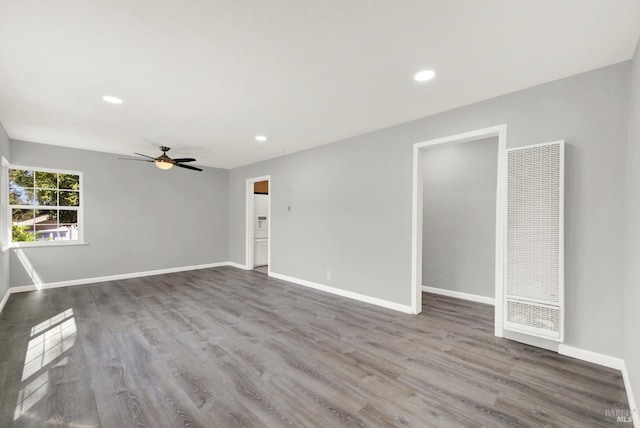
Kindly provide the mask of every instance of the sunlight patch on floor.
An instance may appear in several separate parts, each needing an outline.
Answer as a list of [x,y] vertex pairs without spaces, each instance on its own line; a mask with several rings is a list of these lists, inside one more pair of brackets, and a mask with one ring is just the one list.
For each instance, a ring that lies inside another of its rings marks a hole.
[[27,348],[21,381],[24,385],[18,393],[18,398],[14,414],[14,421],[24,415],[48,393],[49,375],[48,369],[56,366],[68,364],[68,357],[61,358],[65,352],[72,348],[76,341],[77,326],[73,314],[73,309],[70,308],[38,324],[31,328],[30,339]]

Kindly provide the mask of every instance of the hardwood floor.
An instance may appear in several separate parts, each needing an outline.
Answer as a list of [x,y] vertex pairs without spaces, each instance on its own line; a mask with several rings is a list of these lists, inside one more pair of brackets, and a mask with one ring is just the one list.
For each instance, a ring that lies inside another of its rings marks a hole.
[[256,267],[252,271],[264,274],[268,274],[268,267],[266,264],[265,266],[262,266]]
[[590,427],[616,424],[615,410],[629,409],[620,372],[492,336],[493,307],[434,295],[424,295],[424,312],[418,316],[407,315],[271,279],[259,273],[227,268],[217,268],[12,295],[0,317],[0,426],[117,427],[276,427],[285,426],[326,427],[431,426],[440,427],[563,426]]

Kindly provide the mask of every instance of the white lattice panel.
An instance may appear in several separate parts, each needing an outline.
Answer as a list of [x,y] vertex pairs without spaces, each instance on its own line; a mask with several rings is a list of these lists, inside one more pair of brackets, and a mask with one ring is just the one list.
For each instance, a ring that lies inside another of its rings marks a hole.
[[506,308],[505,328],[527,332],[559,340],[562,336],[563,286],[563,211],[564,147],[562,142],[508,150],[507,155],[507,215],[505,276]]
[[555,338],[560,336],[561,323],[560,320],[560,308],[525,302],[512,300],[507,300],[507,319],[509,323],[517,328],[526,328],[527,332],[532,332]]

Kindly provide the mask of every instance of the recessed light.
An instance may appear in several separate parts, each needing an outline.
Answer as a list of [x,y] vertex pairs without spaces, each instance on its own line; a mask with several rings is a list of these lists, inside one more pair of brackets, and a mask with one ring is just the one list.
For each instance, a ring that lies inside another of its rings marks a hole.
[[414,75],[414,79],[419,82],[423,82],[428,81],[434,78],[436,73],[432,70],[424,70],[419,72]]
[[121,99],[113,96],[106,95],[101,98],[105,101],[114,104],[122,104],[123,102]]
[[259,142],[263,142],[267,141],[267,137],[262,135],[259,135],[255,137],[255,140]]

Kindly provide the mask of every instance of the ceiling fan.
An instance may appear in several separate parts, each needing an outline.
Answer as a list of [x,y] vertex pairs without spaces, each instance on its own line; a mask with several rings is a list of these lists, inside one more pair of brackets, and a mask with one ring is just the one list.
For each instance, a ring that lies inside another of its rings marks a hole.
[[133,153],[148,159],[130,158],[118,158],[124,160],[129,160],[151,162],[155,163],[156,166],[161,169],[166,170],[173,168],[175,166],[187,169],[198,171],[203,171],[202,169],[189,165],[185,165],[184,163],[197,161],[193,158],[178,158],[172,159],[165,153],[171,149],[165,146],[159,146],[160,149],[163,153],[155,158],[150,156],[139,153]]

